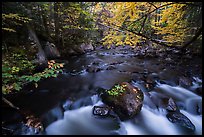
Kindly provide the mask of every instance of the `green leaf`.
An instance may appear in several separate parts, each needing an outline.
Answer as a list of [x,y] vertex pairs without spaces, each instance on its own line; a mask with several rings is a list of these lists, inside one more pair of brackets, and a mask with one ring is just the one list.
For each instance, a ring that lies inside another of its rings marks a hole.
[[14,83],[13,85],[15,90],[19,91],[20,90],[22,89],[19,83]]
[[50,70],[50,73],[53,74],[54,74],[54,70]]
[[45,73],[45,78],[47,78],[51,75],[47,73],[46,75]]
[[27,81],[30,81],[31,78],[28,76],[29,77],[25,77],[26,82]]
[[40,80],[42,78],[38,77],[35,77],[33,80],[36,82]]
[[63,72],[61,68],[60,70],[58,71],[62,73]]
[[53,74],[55,75],[52,75],[52,77],[57,77],[57,74]]

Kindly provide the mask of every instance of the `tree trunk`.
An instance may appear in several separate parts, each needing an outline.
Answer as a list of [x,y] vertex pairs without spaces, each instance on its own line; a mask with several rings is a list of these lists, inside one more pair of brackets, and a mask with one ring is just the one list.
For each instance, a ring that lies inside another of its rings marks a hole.
[[53,29],[52,23],[53,17],[54,19],[53,14],[54,14],[53,11],[53,2],[48,3],[50,4],[50,8],[49,11],[50,13],[48,19],[49,23],[48,30],[49,33],[51,38],[53,39],[53,36],[52,38],[51,33],[53,33],[52,29],[53,31],[52,27]]
[[59,47],[60,38],[59,29],[60,29],[59,20],[58,12],[59,8],[58,2],[54,2],[54,15],[55,29],[55,34],[56,46]]
[[45,29],[46,37],[47,37],[49,42],[53,42],[50,36],[50,32],[47,22],[48,21],[46,16],[45,15],[45,11],[42,11],[42,16],[43,24]]

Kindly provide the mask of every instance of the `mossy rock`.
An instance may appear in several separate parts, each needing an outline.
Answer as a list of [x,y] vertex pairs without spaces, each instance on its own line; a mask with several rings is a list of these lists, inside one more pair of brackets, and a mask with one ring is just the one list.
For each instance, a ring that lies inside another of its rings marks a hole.
[[121,120],[126,120],[132,118],[138,114],[141,111],[143,103],[144,97],[143,93],[139,88],[135,87],[130,84],[126,82],[123,82],[119,85],[122,86],[125,88],[125,91],[117,95],[111,95],[107,92],[104,92],[101,96],[103,102],[113,109],[114,112],[118,115]]

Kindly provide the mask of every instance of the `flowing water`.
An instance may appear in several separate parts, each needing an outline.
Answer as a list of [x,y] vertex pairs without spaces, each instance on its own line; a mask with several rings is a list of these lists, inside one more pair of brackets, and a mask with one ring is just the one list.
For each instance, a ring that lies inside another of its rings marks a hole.
[[[90,97],[92,101],[88,104],[84,104],[85,106],[72,110],[68,110],[64,112],[64,116],[63,119],[57,121],[49,125],[46,129],[46,134],[51,135],[58,135],[56,134],[65,135],[81,135],[85,134],[92,135],[96,134],[99,135],[141,135],[186,135],[191,134],[202,135],[202,115],[197,115],[192,113],[192,110],[188,110],[189,102],[196,98],[198,104],[201,105],[202,98],[195,94],[181,87],[175,87],[169,86],[165,84],[158,84],[158,88],[161,88],[163,93],[166,93],[173,98],[179,98],[178,102],[185,100],[183,105],[188,109],[180,109],[181,113],[187,116],[195,126],[196,128],[195,132],[188,131],[179,126],[172,123],[166,118],[166,114],[165,109],[161,108],[150,108],[145,102],[140,113],[134,118],[130,120],[124,121],[117,120],[113,118],[101,118],[95,117],[92,113],[93,106],[97,106],[103,104],[97,95],[94,95]],[[171,94],[167,93],[173,88],[175,90],[172,92],[177,92],[178,96],[173,93]],[[185,95],[183,96],[180,101],[180,95]],[[197,106],[196,105],[192,105],[192,108]],[[146,101],[148,97],[145,96]]]
[[[127,52],[124,50],[103,50],[99,51],[94,51],[78,57],[73,57],[70,59],[59,60],[66,63],[63,73],[56,78],[52,78],[41,81],[37,89],[26,87],[24,92],[14,95],[10,98],[14,103],[21,108],[31,110],[36,116],[40,117],[45,128],[44,132],[39,134],[54,135],[81,135],[85,134],[92,135],[171,135],[202,135],[202,96],[196,92],[196,89],[202,88],[202,84],[201,73],[195,69],[190,69],[194,66],[193,62],[189,67],[183,67],[186,65],[170,65],[167,63],[162,62],[162,59],[156,58],[149,58],[145,59],[136,57],[131,51]],[[125,81],[129,82],[134,86],[140,87],[144,94],[144,103],[141,112],[136,116],[130,120],[122,121],[116,117],[99,117],[92,114],[93,106],[97,106],[104,105],[97,91],[100,88],[107,89],[111,88],[114,84]],[[163,102],[170,97],[174,99],[180,109],[180,112],[189,118],[191,122],[195,125],[195,132],[186,129],[169,121],[166,116],[167,112],[164,106]],[[15,131],[14,134],[35,134],[32,128],[27,128],[21,124],[17,123],[13,123],[7,127],[14,127]],[[192,85],[185,87],[180,86],[178,80],[180,76],[183,76],[186,71],[190,71],[192,80]],[[145,79],[150,77],[155,84],[153,88],[149,89],[145,86]],[[87,66],[101,69],[99,71],[94,73],[87,71]],[[106,69],[111,65],[113,69]]]

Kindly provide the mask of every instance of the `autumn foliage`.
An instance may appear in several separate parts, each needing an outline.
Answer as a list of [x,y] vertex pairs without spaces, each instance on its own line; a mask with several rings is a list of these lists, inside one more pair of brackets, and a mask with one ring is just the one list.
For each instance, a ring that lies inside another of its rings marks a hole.
[[[169,46],[176,45],[180,46],[193,37],[198,29],[201,27],[202,21],[201,15],[202,15],[201,11],[202,7],[192,2],[181,3],[177,2],[111,2],[107,3],[97,3],[95,11],[101,13],[100,17],[102,21],[101,24],[107,26],[107,30],[104,33],[105,36],[103,40],[103,44],[108,46],[113,45],[126,45],[135,46],[142,42],[146,41],[148,38],[154,42],[161,43]],[[197,24],[194,23],[196,18]]]

